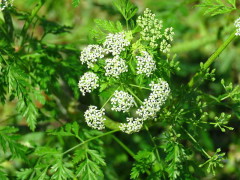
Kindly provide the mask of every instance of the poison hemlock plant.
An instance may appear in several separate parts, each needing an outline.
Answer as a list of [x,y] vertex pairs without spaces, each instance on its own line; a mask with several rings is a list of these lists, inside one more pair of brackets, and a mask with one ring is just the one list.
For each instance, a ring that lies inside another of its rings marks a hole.
[[[176,29],[169,24],[159,18],[148,8],[141,14],[137,14],[138,8],[128,0],[117,0],[112,3],[122,16],[122,20],[114,21],[99,19],[94,20],[95,25],[89,33],[89,44],[82,46],[81,53],[75,45],[65,43],[59,44],[51,43],[47,40],[49,35],[56,38],[70,33],[71,27],[58,24],[38,15],[39,10],[48,4],[43,0],[39,0],[31,12],[22,12],[13,6],[12,1],[1,0],[0,39],[0,100],[2,104],[14,104],[14,111],[12,116],[0,121],[0,179],[40,180],[49,179],[55,180],[80,179],[87,180],[116,179],[120,176],[126,179],[199,179],[210,174],[215,175],[218,168],[224,166],[225,152],[221,152],[220,147],[210,147],[206,142],[202,141],[202,137],[210,128],[226,134],[233,129],[229,123],[235,117],[240,118],[239,113],[240,90],[238,86],[228,85],[221,80],[223,94],[219,95],[210,94],[201,85],[210,81],[218,81],[214,70],[209,67],[233,39],[239,35],[239,18],[235,22],[236,30],[230,36],[205,63],[201,63],[199,72],[194,75],[188,84],[179,84],[178,79],[178,73],[181,63],[176,61],[176,55],[170,54]],[[201,6],[210,7],[209,13],[213,15],[226,13],[236,9],[235,1],[227,0],[227,4],[218,1],[205,1]],[[16,27],[16,18],[23,22],[23,27]],[[73,6],[78,6],[80,0],[72,0]],[[10,161],[14,162],[9,171],[6,165]],[[37,30],[41,33],[37,36],[31,33]],[[220,105],[222,109],[220,113],[218,109]]]

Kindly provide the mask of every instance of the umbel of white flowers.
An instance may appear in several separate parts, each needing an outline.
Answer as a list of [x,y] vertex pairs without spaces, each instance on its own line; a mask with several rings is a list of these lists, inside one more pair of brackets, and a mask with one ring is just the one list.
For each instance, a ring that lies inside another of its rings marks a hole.
[[95,74],[92,72],[86,72],[80,79],[78,85],[79,88],[83,95],[85,95],[86,92],[90,93],[91,92],[99,86],[98,80],[99,82],[99,77]]
[[109,58],[105,60],[105,64],[106,64],[104,68],[105,70],[105,75],[107,76],[116,77],[114,78],[119,78],[120,74],[121,74],[128,71],[128,66],[126,65],[126,61],[121,58],[118,55],[114,57],[113,59]]
[[236,28],[236,33],[235,34],[236,36],[240,36],[240,16],[235,22],[234,24]]
[[13,1],[15,0],[0,0],[0,10],[3,10],[7,7],[9,7],[13,5]]
[[[98,67],[105,71],[105,76],[106,76],[118,79],[122,73],[125,73],[129,70],[128,67],[134,68],[128,64],[129,60],[125,59],[127,50],[131,50],[132,49],[127,47],[131,44],[132,32],[122,32],[113,34],[111,33],[107,35],[105,40],[102,45],[89,45],[82,50],[80,60],[82,64],[87,64],[88,69],[94,68],[96,63],[101,59],[105,63],[101,63]],[[159,78],[157,83],[152,82],[150,85],[152,91],[147,99],[145,99],[142,104],[136,112],[137,117],[127,117],[127,123],[121,123],[119,128],[124,132],[129,133],[138,132],[142,127],[144,121],[146,120],[155,118],[161,107],[166,100],[170,92],[170,90],[167,82],[164,81]],[[174,32],[172,27],[162,30],[162,22],[155,18],[155,14],[151,13],[150,9],[146,9],[143,15],[136,20],[141,29],[140,34],[141,34],[140,41],[148,42],[150,46],[154,49],[158,46],[161,52],[166,53],[170,51],[171,46],[168,42],[173,41]],[[139,54],[133,58],[136,62],[136,75],[144,75],[148,77],[156,70],[156,62],[146,49],[141,49]],[[126,112],[128,112],[136,103],[131,95],[123,91],[115,91],[111,100],[112,110]],[[104,122],[104,109],[98,110],[96,106],[90,106],[89,109],[85,113],[85,118],[88,125],[95,129],[103,129],[104,127],[103,120]],[[99,78],[94,72],[86,72],[80,79],[78,85],[83,97],[86,93],[90,93],[99,86]],[[125,51],[125,54],[121,53]],[[124,59],[122,58],[124,54]]]
[[[158,112],[160,111],[161,107],[165,102],[170,93],[170,89],[168,83],[160,78],[158,78],[157,83],[151,82],[150,86],[151,88],[151,92],[149,97],[145,99],[142,105],[141,105],[139,109],[137,109],[136,113],[139,117],[129,117],[126,119],[128,123],[120,123],[120,127],[119,125],[120,130],[124,132],[129,134],[133,133],[138,132],[141,130],[144,121],[155,118]],[[132,96],[125,92],[116,90],[114,93],[113,97],[111,99],[111,103],[113,107],[112,110],[127,112],[134,104],[134,100]],[[104,109],[99,110],[98,111],[96,106],[90,106],[88,110],[84,114],[86,122],[87,122],[88,126],[89,126],[95,129],[100,129],[98,130],[104,129],[104,120],[107,120],[103,117],[105,116]],[[129,98],[128,100],[125,98]]]
[[104,122],[107,119],[105,118],[104,117],[105,113],[105,109],[102,108],[101,110],[97,110],[97,107],[95,106],[89,106],[89,109],[85,111],[84,116],[88,126],[93,128],[94,129],[102,130],[105,129]]
[[142,55],[140,56],[136,56],[137,62],[137,74],[146,74],[147,77],[149,77],[152,73],[155,69],[156,71],[156,65],[155,61],[154,61],[152,56],[150,56],[150,54],[146,51],[141,51]]
[[110,109],[120,112],[120,111],[124,112],[128,112],[129,111],[131,107],[133,107],[135,102],[133,96],[126,92],[122,91],[120,91],[116,90],[113,95],[113,96],[110,101],[111,101],[112,108]]

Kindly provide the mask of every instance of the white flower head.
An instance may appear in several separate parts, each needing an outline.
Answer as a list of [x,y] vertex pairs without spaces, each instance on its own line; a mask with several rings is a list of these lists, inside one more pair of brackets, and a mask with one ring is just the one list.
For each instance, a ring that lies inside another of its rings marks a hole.
[[96,106],[89,106],[89,109],[85,111],[84,116],[88,126],[94,129],[96,129],[100,130],[105,129],[104,122],[106,119],[105,117],[104,119],[105,111],[104,109],[99,110],[98,111]]
[[137,74],[145,74],[149,77],[152,73],[155,69],[156,71],[156,65],[155,61],[154,61],[152,56],[147,52],[146,51],[142,51],[142,56],[136,56],[137,62]]
[[112,108],[110,109],[120,112],[120,111],[127,112],[128,112],[130,108],[134,106],[134,100],[133,96],[126,92],[122,91],[120,91],[116,90],[114,93],[112,98],[111,99]]
[[164,53],[166,53],[170,52],[171,44],[169,44],[164,38],[160,44],[160,51]]
[[113,33],[108,34],[104,43],[103,42],[104,49],[105,47],[105,51],[108,55],[108,53],[111,53],[113,56],[118,55],[123,51],[125,50],[125,47],[130,45],[129,39],[128,41],[126,38],[126,33],[124,32],[118,32],[120,33],[111,34]]
[[173,37],[175,33],[173,31],[173,27],[169,27],[171,28],[166,28],[164,32],[164,35],[167,40],[173,41]]
[[95,74],[92,72],[87,72],[81,77],[80,78],[78,85],[79,88],[83,95],[84,97],[86,92],[90,93],[91,92],[99,86],[98,81],[99,81],[99,77]]
[[9,7],[13,5],[13,1],[15,0],[0,0],[0,10],[3,10],[7,7]]
[[126,65],[126,61],[121,58],[118,56],[114,56],[111,60],[111,58],[105,60],[106,66],[105,64],[104,70],[105,68],[105,75],[107,76],[116,77],[114,78],[119,78],[120,74],[121,74],[128,71],[128,66]]
[[235,34],[236,36],[240,36],[240,16],[235,22],[234,24],[236,28],[236,33]]
[[156,116],[157,112],[159,112],[161,108],[161,107],[165,102],[170,93],[170,89],[168,83],[160,78],[157,83],[151,82],[150,85],[152,91],[147,99],[144,100],[143,105],[141,105],[139,109],[136,112],[136,114],[144,120],[150,119],[154,119]]
[[88,68],[92,68],[99,58],[103,58],[104,56],[104,49],[99,45],[89,45],[83,49],[81,53],[80,60],[83,63],[81,64],[86,63],[88,67]]
[[126,119],[128,123],[121,123],[119,127],[121,131],[126,132],[124,133],[131,134],[137,132],[139,132],[141,129],[143,125],[143,123],[142,119],[138,118],[134,119],[135,118],[128,118]]

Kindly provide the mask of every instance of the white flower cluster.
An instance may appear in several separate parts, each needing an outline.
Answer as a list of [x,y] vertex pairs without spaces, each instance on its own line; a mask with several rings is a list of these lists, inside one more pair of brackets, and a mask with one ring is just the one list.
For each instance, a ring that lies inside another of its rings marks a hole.
[[84,97],[86,92],[90,93],[91,92],[99,86],[98,81],[99,81],[99,77],[95,74],[92,72],[87,72],[81,77],[80,78],[78,85],[79,88],[83,95]]
[[236,34],[236,36],[240,36],[240,16],[235,22],[234,24],[237,29],[236,30],[235,36]]
[[15,0],[0,0],[0,10],[3,10],[7,7],[9,7],[13,5],[13,1]]
[[89,106],[89,109],[85,111],[84,116],[88,126],[94,128],[92,129],[96,129],[101,130],[105,128],[104,123],[104,121],[107,119],[103,117],[105,114],[105,110],[103,109],[99,110],[98,111],[96,106]]
[[152,91],[150,95],[147,99],[145,99],[142,106],[137,110],[136,114],[142,118],[144,120],[146,120],[150,118],[155,118],[157,113],[165,102],[168,96],[169,96],[170,90],[168,83],[160,78],[156,84],[153,82],[151,82],[150,86]]
[[156,66],[155,61],[154,61],[152,56],[147,52],[146,51],[142,51],[142,56],[136,56],[137,62],[137,74],[145,74],[149,77],[156,68]]
[[111,99],[112,108],[110,109],[120,112],[120,111],[127,112],[128,112],[130,108],[134,106],[134,100],[133,96],[127,93],[128,92],[120,91],[116,90],[114,93],[112,98]]
[[99,58],[103,58],[104,56],[104,49],[99,45],[89,45],[83,49],[81,53],[80,60],[83,63],[81,64],[86,63],[87,63],[88,68],[92,68],[94,64]]
[[131,134],[137,132],[139,132],[141,129],[143,125],[143,123],[142,119],[138,118],[134,119],[135,118],[127,118],[126,121],[127,119],[127,123],[121,123],[119,127],[121,131],[126,132],[124,133]]
[[125,50],[125,47],[130,45],[130,43],[126,38],[126,33],[124,32],[118,32],[120,33],[111,34],[110,32],[106,38],[105,42],[103,44],[106,53],[111,53],[113,56],[118,55],[123,51]]
[[117,55],[118,56],[114,56],[111,60],[111,58],[105,60],[106,65],[104,67],[105,71],[105,75],[107,76],[111,76],[117,78],[119,78],[120,74],[121,74],[128,71],[128,66],[126,65],[126,61],[121,58]]

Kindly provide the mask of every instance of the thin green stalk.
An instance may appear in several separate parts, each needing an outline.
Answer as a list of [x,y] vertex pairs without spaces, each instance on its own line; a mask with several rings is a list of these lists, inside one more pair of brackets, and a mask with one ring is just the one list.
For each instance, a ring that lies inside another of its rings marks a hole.
[[62,155],[66,154],[75,149],[81,146],[86,143],[99,138],[107,135],[112,134],[119,131],[120,130],[112,130],[114,131],[110,131],[102,134],[94,137],[82,142],[82,143],[79,144],[73,147],[62,153]]
[[119,139],[115,136],[113,135],[111,135],[114,140],[128,153],[131,157],[135,158],[135,156],[134,152],[130,149]]
[[139,89],[152,90],[149,88],[143,87],[132,84],[129,84],[130,86],[139,88]]
[[[110,100],[114,94],[114,91],[111,95],[103,105],[100,110],[105,107],[105,106]],[[118,90],[120,88],[118,87],[116,90]]]
[[39,2],[34,9],[33,9],[31,14],[29,18],[25,23],[21,32],[22,37],[23,37],[21,45],[23,46],[26,40],[27,32],[34,18],[41,8],[45,2],[47,0],[40,0]]
[[131,94],[138,100],[141,105],[143,103],[141,99],[140,100],[136,94],[135,96],[135,92],[134,94],[131,89],[127,88],[127,89],[130,93]]
[[194,143],[198,145],[198,146],[206,157],[211,158],[211,157],[200,145],[196,140],[188,131],[183,128],[180,129],[184,130],[185,133],[191,138]]
[[145,124],[144,126],[152,142],[155,147],[156,156],[159,162],[161,161],[160,158],[159,152],[158,151],[157,146],[154,140],[153,139],[153,138],[147,126]]
[[[13,35],[14,29],[12,19],[10,12],[6,9],[4,9],[3,12],[4,20],[7,25],[8,36],[12,41],[13,39]],[[3,2],[4,4],[4,1]]]
[[[210,66],[218,57],[229,44],[233,41],[236,36],[235,35],[235,30],[222,45],[212,54],[204,64],[203,66],[203,70],[207,70]],[[193,87],[196,81],[197,81],[197,77],[199,73],[196,73],[189,82],[188,85],[189,87]]]

